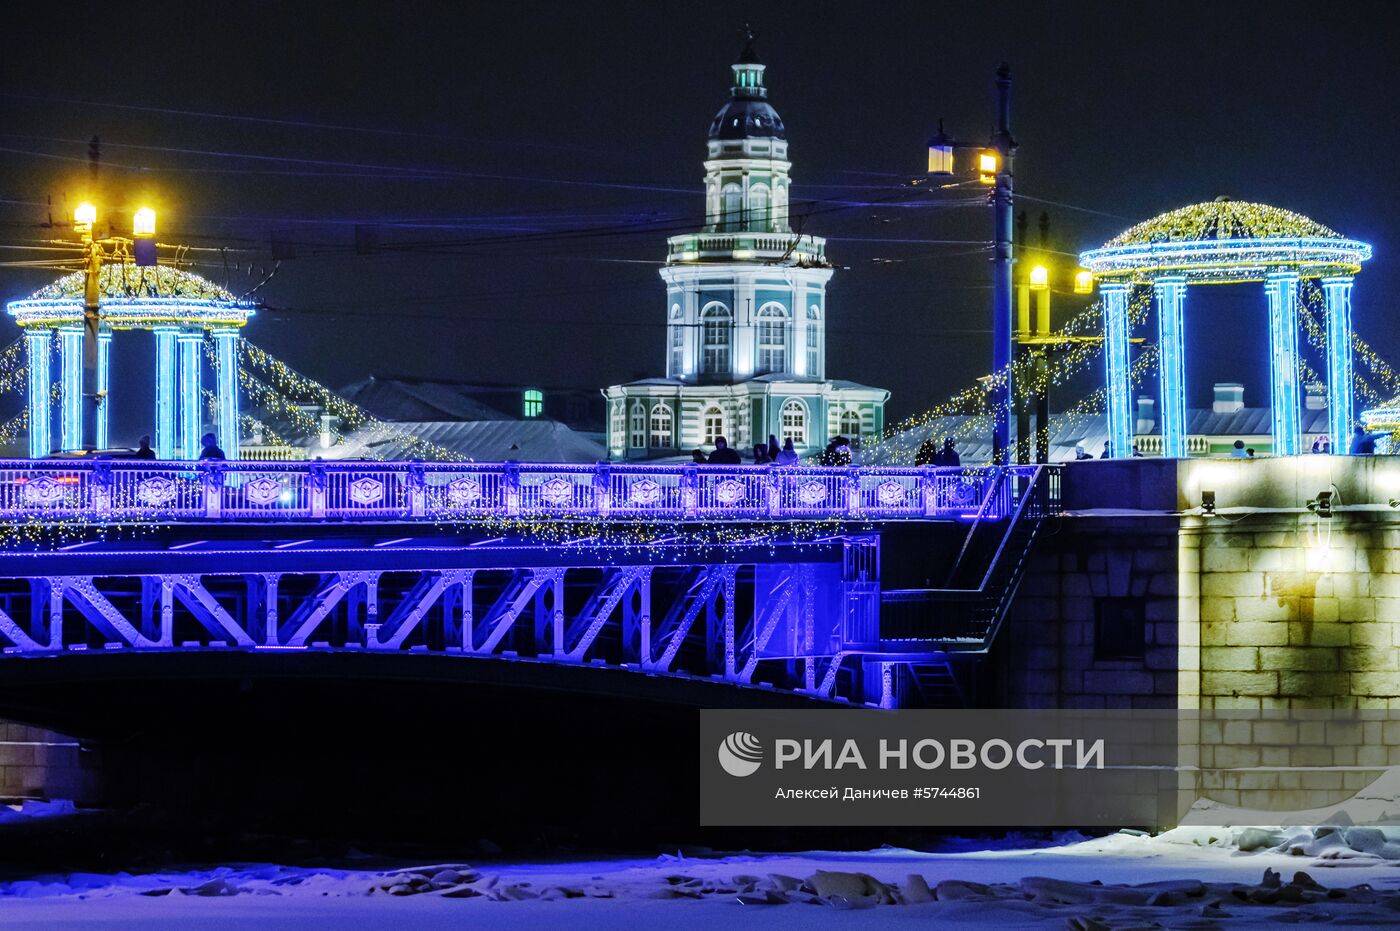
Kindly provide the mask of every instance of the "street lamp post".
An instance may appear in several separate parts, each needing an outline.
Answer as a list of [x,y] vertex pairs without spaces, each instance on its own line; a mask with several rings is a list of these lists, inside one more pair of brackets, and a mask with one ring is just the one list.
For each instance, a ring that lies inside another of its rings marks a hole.
[[999,156],[992,198],[994,217],[993,276],[993,372],[1005,372],[1005,378],[997,387],[994,401],[993,464],[1007,463],[1009,445],[1009,422],[1013,393],[1011,364],[1013,356],[1013,194],[1012,161],[1017,146],[1010,131],[1010,102],[1011,80],[1009,66],[1003,62],[997,72],[998,126],[992,138],[992,146]]
[[108,257],[103,245],[132,245],[137,266],[155,265],[155,211],[143,206],[133,217],[134,242],[116,237],[99,238],[93,233],[98,219],[95,205],[85,202],[78,205],[74,213],[74,228],[81,238],[83,246],[84,296],[82,343],[82,409],[77,447],[85,451],[92,451],[98,448],[102,432],[99,426],[107,392],[101,376],[101,272],[103,261]]
[[1006,464],[1009,452],[1010,416],[1013,394],[1012,372],[1014,315],[1013,270],[1014,257],[1012,223],[1013,202],[1012,161],[1017,145],[1010,132],[1010,98],[1011,80],[1009,66],[1004,62],[997,71],[997,113],[996,128],[987,147],[966,145],[949,139],[940,125],[938,134],[928,145],[928,174],[950,176],[953,172],[953,153],[955,149],[979,148],[978,173],[980,182],[993,186],[990,201],[993,211],[993,290],[992,303],[993,325],[993,380],[990,385],[994,419],[992,460],[996,464]]

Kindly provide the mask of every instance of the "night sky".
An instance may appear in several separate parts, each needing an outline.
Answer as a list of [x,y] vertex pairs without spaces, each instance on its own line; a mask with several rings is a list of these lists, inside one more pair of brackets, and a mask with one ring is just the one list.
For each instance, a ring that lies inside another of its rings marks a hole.
[[[0,243],[23,246],[46,236],[47,201],[60,224],[81,196],[125,212],[148,201],[160,209],[160,240],[228,250],[195,253],[202,273],[241,294],[269,277],[274,234],[295,252],[255,294],[265,304],[247,336],[298,369],[334,387],[373,374],[596,387],[664,372],[664,290],[656,273],[667,235],[699,226],[705,128],[726,97],[741,24],[752,19],[773,102],[789,127],[795,203],[805,231],[825,236],[838,272],[830,285],[829,374],[891,388],[893,418],[927,407],[989,368],[987,253],[991,213],[963,196],[912,197],[903,182],[921,176],[926,138],[942,116],[949,133],[981,143],[991,129],[994,68],[1004,59],[1013,66],[1018,210],[1051,214],[1051,248],[1074,254],[1155,213],[1222,194],[1294,209],[1376,247],[1354,293],[1357,331],[1397,362],[1400,339],[1385,296],[1400,287],[1400,240],[1389,221],[1400,204],[1393,7],[1383,5],[1059,3],[967,4],[540,3],[489,4],[71,3],[10,6],[0,56]],[[1248,404],[1266,404],[1267,353],[1263,288],[1245,286],[1187,298],[1191,404],[1206,404],[1211,381],[1243,380]],[[19,298],[53,276],[45,271],[0,267],[0,298]],[[88,187],[87,139],[102,137],[100,190]],[[133,337],[116,364],[146,366],[149,337]],[[378,224],[378,253],[356,254],[356,225]],[[1059,272],[1066,285],[1073,258],[1061,255]],[[11,248],[0,261],[35,257]]]

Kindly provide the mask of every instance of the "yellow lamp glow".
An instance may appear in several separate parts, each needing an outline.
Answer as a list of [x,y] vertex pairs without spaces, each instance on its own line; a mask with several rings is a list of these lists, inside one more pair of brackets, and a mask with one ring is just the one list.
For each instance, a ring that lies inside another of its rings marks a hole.
[[1093,274],[1089,271],[1085,270],[1081,270],[1075,273],[1074,284],[1074,292],[1077,294],[1092,294],[1094,289],[1094,283]]
[[142,207],[136,211],[133,217],[133,235],[138,236],[154,236],[156,229],[156,214],[154,210],[148,207]]
[[1036,265],[1029,271],[1029,285],[1032,290],[1045,290],[1048,286],[1048,269],[1042,265]]
[[97,218],[97,211],[95,206],[90,203],[84,202],[78,205],[74,212],[74,226],[81,231],[86,230],[90,230],[95,223]]
[[984,151],[979,154],[979,165],[980,181],[985,184],[995,183],[995,176],[998,170],[999,161],[997,153],[990,151]]

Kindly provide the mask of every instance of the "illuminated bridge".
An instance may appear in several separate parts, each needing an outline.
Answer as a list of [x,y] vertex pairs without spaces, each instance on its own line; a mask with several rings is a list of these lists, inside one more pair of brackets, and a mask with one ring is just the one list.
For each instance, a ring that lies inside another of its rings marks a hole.
[[1057,507],[1059,472],[1051,466],[967,469],[375,462],[156,462],[121,460],[24,460],[0,463],[0,516],[12,538],[0,565],[0,681],[54,684],[73,674],[150,676],[159,666],[217,664],[246,671],[300,660],[325,672],[380,662],[437,676],[638,695],[690,704],[850,702],[883,706],[957,704],[963,700],[957,665],[991,645],[1041,519]]

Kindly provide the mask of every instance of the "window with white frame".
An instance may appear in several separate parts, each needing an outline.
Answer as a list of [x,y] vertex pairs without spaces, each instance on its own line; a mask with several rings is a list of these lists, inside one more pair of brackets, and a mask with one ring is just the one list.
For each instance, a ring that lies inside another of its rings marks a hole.
[[702,372],[706,374],[729,374],[730,368],[732,320],[728,309],[721,304],[716,303],[707,306],[702,313]]
[[860,412],[856,410],[845,409],[841,412],[838,423],[839,433],[853,440],[859,440],[862,434],[862,420]]
[[815,377],[823,377],[821,361],[821,334],[820,312],[816,305],[808,307],[805,345],[806,351],[806,374]]
[[716,438],[724,435],[724,415],[721,409],[717,407],[710,407],[705,410],[702,419],[702,439],[704,445],[714,445]]
[[786,360],[786,344],[787,318],[786,310],[781,304],[772,303],[762,306],[758,312],[757,331],[757,369],[760,374],[783,372],[787,371]]
[[743,193],[741,187],[737,184],[729,184],[724,187],[722,194],[723,201],[721,227],[722,231],[737,231],[742,229],[743,223]]
[[674,320],[670,326],[671,334],[671,377],[681,377],[684,373],[684,327],[678,320]]
[[630,447],[635,448],[644,448],[646,444],[646,435],[647,423],[645,406],[638,400],[631,408],[629,429],[630,437]]
[[749,192],[749,218],[748,229],[762,231],[768,231],[770,222],[769,197],[769,188],[763,185],[754,185]]
[[796,447],[804,447],[808,444],[807,435],[807,410],[804,404],[796,399],[788,399],[781,409],[781,421],[782,437],[784,441],[791,439]]
[[650,448],[669,448],[675,445],[673,441],[673,415],[669,406],[665,404],[657,404],[652,411],[650,419]]
[[624,405],[623,401],[616,401],[611,408],[611,414],[610,445],[615,449],[622,449],[625,441],[625,422]]

